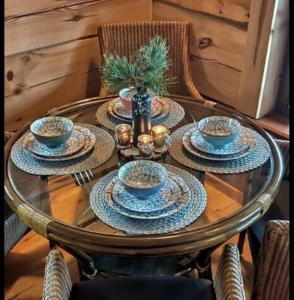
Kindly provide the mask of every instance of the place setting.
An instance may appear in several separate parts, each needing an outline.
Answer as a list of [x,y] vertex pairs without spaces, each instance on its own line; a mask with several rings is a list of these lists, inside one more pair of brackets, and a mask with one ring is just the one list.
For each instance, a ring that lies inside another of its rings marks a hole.
[[[136,90],[131,87],[122,89],[119,93],[119,97],[113,99],[101,105],[98,109],[96,113],[96,118],[99,123],[107,128],[114,131],[116,126],[123,123],[132,124],[132,97],[136,94]],[[183,118],[185,114],[184,110],[181,105],[174,101],[166,97],[154,96],[151,101],[151,122],[153,126],[160,124],[168,128],[171,128],[177,125]]]
[[176,160],[184,165],[197,170],[218,173],[236,173],[248,171],[257,167],[266,162],[270,154],[270,147],[264,138],[255,131],[247,127],[243,126],[235,119],[223,116],[212,116],[184,126],[178,129],[171,135],[172,141],[169,150],[170,155]]
[[[23,171],[33,174],[40,175],[59,175],[72,174],[89,170],[102,164],[111,157],[115,148],[115,142],[111,135],[104,130],[95,126],[88,124],[73,123],[70,119],[56,116],[51,116],[35,120],[30,126],[30,130],[26,132],[23,136],[16,141],[12,148],[10,156],[14,164]],[[95,146],[99,141],[99,147]]]
[[187,226],[196,220],[203,212],[206,206],[207,196],[204,187],[196,177],[185,171],[173,166],[159,163],[149,160],[135,160],[127,163],[118,169],[111,172],[102,178],[94,185],[90,195],[90,206],[99,219],[110,226],[114,228],[122,231],[129,235],[145,235],[166,233],[180,229]]

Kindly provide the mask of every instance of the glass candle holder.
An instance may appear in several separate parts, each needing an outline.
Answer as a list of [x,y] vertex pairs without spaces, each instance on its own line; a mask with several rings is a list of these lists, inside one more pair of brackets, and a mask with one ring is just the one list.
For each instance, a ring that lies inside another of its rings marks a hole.
[[157,125],[153,127],[151,131],[155,147],[162,147],[165,143],[166,145],[168,134],[169,136],[169,130],[165,127],[161,125]]
[[131,126],[128,124],[120,124],[115,127],[115,137],[117,144],[123,146],[127,146],[130,144],[131,140]]
[[138,141],[137,145],[140,153],[142,156],[148,156],[152,154],[154,148],[153,139],[151,135],[145,134],[143,134],[138,136]]

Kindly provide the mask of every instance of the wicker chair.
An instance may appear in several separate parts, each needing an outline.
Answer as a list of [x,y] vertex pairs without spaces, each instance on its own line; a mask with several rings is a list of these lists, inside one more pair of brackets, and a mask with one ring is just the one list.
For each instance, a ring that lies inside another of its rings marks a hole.
[[259,249],[261,245],[265,230],[266,225],[268,221],[273,220],[289,220],[289,140],[275,140],[279,146],[283,156],[285,169],[279,192],[269,210],[256,222],[247,230],[241,233],[238,246],[240,253],[242,253],[243,246],[246,233],[248,234],[249,243],[252,257],[255,266],[256,266]]
[[195,299],[198,297],[203,300],[208,299],[215,299],[245,300],[243,281],[240,269],[239,253],[237,247],[231,244],[227,244],[222,255],[219,260],[219,264],[214,283],[205,279],[195,279],[183,277],[165,276],[137,276],[117,277],[105,279],[98,279],[90,281],[84,281],[74,284],[71,283],[70,276],[62,255],[59,251],[53,250],[49,253],[46,264],[44,285],[43,292],[43,300],[62,299],[98,299],[102,300],[129,299],[151,299],[155,300],[160,299],[166,299],[170,300],[177,299]]
[[[150,38],[157,34],[166,39],[169,49],[169,53],[171,61],[171,65],[167,75],[177,77],[177,83],[168,88],[169,93],[180,95],[192,95],[197,101],[203,101],[203,99],[193,82],[190,69],[189,48],[189,29],[190,25],[188,22],[172,21],[152,21],[150,22],[120,23],[103,25],[98,28],[98,34],[101,52],[102,55],[106,53],[115,53],[119,55],[128,57],[134,54],[139,48],[139,47],[148,42]],[[100,96],[106,96],[108,93],[106,86],[102,83],[100,91]]]

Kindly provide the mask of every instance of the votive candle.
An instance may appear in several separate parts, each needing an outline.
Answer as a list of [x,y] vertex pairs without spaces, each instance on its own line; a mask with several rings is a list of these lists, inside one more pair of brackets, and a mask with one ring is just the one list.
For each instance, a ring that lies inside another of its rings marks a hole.
[[128,124],[120,124],[115,127],[115,135],[116,141],[118,145],[127,146],[130,144],[131,140],[131,126]]

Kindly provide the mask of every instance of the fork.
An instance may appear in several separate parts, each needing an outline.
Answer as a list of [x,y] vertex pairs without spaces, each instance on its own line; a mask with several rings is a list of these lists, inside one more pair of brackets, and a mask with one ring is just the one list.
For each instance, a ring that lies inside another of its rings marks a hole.
[[88,183],[92,180],[94,176],[91,170],[89,169],[84,171],[83,171],[71,174],[71,175],[74,180],[76,185],[79,186],[84,185],[82,184]]

